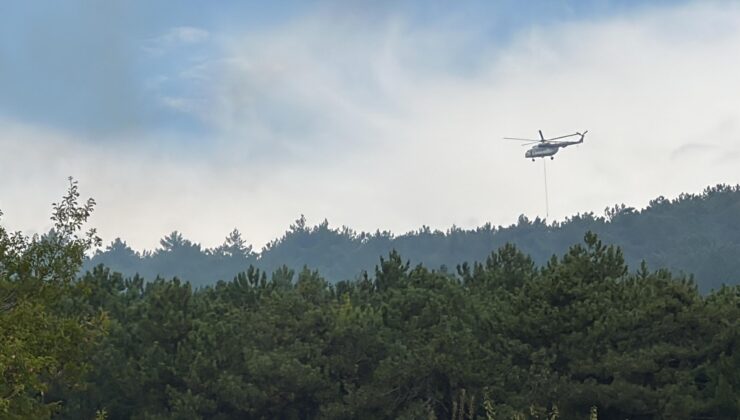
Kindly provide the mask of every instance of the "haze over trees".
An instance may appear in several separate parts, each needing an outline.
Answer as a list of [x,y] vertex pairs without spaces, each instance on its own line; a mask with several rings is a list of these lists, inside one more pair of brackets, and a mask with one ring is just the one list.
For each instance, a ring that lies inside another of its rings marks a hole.
[[380,256],[386,255],[394,249],[414,263],[437,269],[444,267],[451,271],[462,262],[483,261],[493,251],[511,242],[540,265],[547,262],[552,255],[562,254],[588,231],[596,232],[603,241],[621,247],[628,265],[634,269],[644,260],[651,266],[694,275],[700,290],[705,292],[724,284],[737,284],[740,271],[740,197],[740,186],[717,185],[706,189],[700,194],[684,194],[673,200],[657,197],[642,211],[621,204],[607,209],[601,216],[590,213],[574,215],[561,222],[548,223],[540,219],[530,220],[522,215],[516,224],[505,227],[496,227],[489,224],[470,230],[453,227],[444,232],[423,227],[416,231],[397,236],[389,232],[359,233],[347,227],[333,228],[325,221],[315,226],[308,226],[302,216],[279,238],[271,242],[258,253],[247,244],[248,238],[236,230],[230,233],[221,247],[205,249],[175,231],[164,237],[155,251],[135,252],[121,239],[115,240],[84,264],[86,269],[103,264],[128,276],[139,274],[148,280],[160,275],[166,278],[176,276],[197,286],[213,284],[218,280],[229,280],[252,264],[270,273],[284,264],[294,270],[300,270],[305,266],[317,270],[331,282],[358,278],[363,271],[372,271]]

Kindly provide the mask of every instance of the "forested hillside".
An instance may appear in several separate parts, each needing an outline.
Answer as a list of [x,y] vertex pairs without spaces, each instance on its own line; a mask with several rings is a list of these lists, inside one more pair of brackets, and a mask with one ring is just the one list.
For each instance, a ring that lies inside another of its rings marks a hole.
[[620,246],[630,267],[637,268],[644,259],[650,267],[659,267],[694,275],[700,290],[705,292],[725,284],[739,284],[740,275],[740,187],[721,185],[706,189],[702,194],[684,194],[673,200],[655,198],[643,211],[621,205],[606,210],[602,216],[590,213],[575,215],[562,222],[548,223],[540,219],[530,220],[522,216],[517,224],[506,227],[486,225],[473,230],[451,228],[445,232],[431,230],[425,227],[397,237],[389,232],[358,233],[348,228],[332,229],[326,221],[316,226],[307,226],[303,218],[296,221],[282,237],[272,242],[256,253],[238,231],[232,232],[220,248],[206,249],[174,232],[162,239],[160,248],[142,253],[133,251],[119,238],[84,264],[87,270],[101,263],[130,277],[137,273],[149,280],[159,275],[168,278],[176,276],[197,286],[213,284],[218,280],[229,280],[252,264],[270,273],[284,264],[297,271],[305,266],[317,270],[331,282],[358,278],[363,271],[372,271],[379,257],[395,249],[414,264],[420,263],[435,269],[446,267],[452,272],[456,266],[464,262],[483,261],[493,251],[507,243],[513,243],[538,264],[543,264],[553,255],[564,254],[570,245],[579,241],[587,231],[593,231],[606,242]]
[[84,253],[98,242],[94,230],[81,232],[95,202],[80,204],[74,182],[68,195],[54,207],[55,230],[47,235],[30,237],[0,229],[0,418],[119,419],[139,418],[284,419],[342,418],[435,419],[740,419],[740,286],[726,287],[701,295],[692,281],[663,269],[650,270],[644,265],[629,273],[621,251],[589,232],[560,256],[550,258],[541,268],[512,244],[489,254],[483,263],[463,264],[453,273],[412,265],[396,251],[378,260],[377,269],[354,280],[331,284],[316,271],[281,268],[270,274],[252,267],[231,279],[197,289],[179,280],[126,277],[100,266],[78,278]]
[[459,278],[419,266],[411,267],[396,252],[381,261],[376,272],[367,278],[331,286],[317,272],[279,270],[270,277],[256,269],[198,291],[180,281],[127,279],[99,268],[81,279],[92,295],[77,301],[86,311],[105,310],[110,316],[110,333],[91,354],[91,368],[86,385],[74,392],[52,394],[64,402],[61,418],[88,418],[103,407],[112,419],[141,418],[204,418],[307,419],[311,418],[464,419],[553,419],[588,419],[592,409],[600,419],[737,419],[740,407],[740,287],[724,288],[703,297],[692,284],[665,271],[628,273],[620,252],[587,234],[584,242],[538,271],[530,259],[510,245],[492,254],[484,264],[462,267]]

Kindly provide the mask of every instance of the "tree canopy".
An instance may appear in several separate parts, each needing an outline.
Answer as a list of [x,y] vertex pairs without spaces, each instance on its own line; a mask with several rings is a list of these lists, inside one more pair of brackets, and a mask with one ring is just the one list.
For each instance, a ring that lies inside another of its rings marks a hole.
[[740,286],[724,287],[702,296],[691,279],[643,266],[629,273],[621,249],[605,245],[594,233],[587,233],[582,241],[540,267],[513,245],[503,246],[481,263],[459,265],[452,273],[412,265],[395,251],[380,259],[374,271],[355,280],[329,283],[316,271],[281,268],[269,275],[253,266],[230,281],[196,289],[178,280],[126,278],[100,265],[80,280],[91,291],[86,311],[105,310],[111,320],[110,332],[93,354],[88,386],[60,396],[66,409],[62,418],[82,418],[104,408],[111,418],[283,418],[287,419],[332,418],[549,418],[587,419],[595,409],[599,419],[735,419],[740,415]]
[[[85,251],[98,242],[94,231],[81,231],[95,202],[81,203],[74,181],[64,199],[53,207],[54,229],[48,235],[30,237],[0,230],[0,418],[216,419],[417,418],[454,419],[739,419],[740,407],[740,285],[722,287],[702,294],[691,277],[643,264],[630,271],[623,251],[589,230],[562,253],[540,263],[513,244],[505,244],[479,261],[436,269],[412,263],[395,249],[379,258],[372,269],[352,279],[330,283],[319,271],[281,266],[269,273],[252,265],[230,279],[198,287],[177,278],[126,276],[100,264],[77,278]],[[175,232],[163,240],[162,255],[205,252]],[[232,233],[218,256],[226,262],[252,253],[237,231]],[[314,229],[300,223],[291,229],[309,236],[316,229],[330,231],[325,223]],[[125,243],[115,242],[117,252],[128,253]]]
[[86,298],[87,288],[75,279],[82,264],[85,251],[100,243],[93,228],[85,233],[80,231],[96,204],[92,199],[80,204],[77,183],[70,178],[69,190],[60,202],[53,204],[54,229],[45,235],[27,236],[19,232],[12,233],[0,226],[0,379],[0,417],[22,419],[48,417],[60,407],[57,400],[45,398],[51,392],[71,392],[84,384],[83,377],[90,366],[87,361],[96,341],[104,332],[105,315],[97,310],[79,310],[75,302]]
[[283,265],[297,271],[306,266],[318,270],[331,282],[357,278],[363,271],[371,271],[379,258],[395,249],[415,264],[423,264],[429,268],[453,267],[465,261],[484,261],[491,252],[511,242],[540,265],[545,264],[552,256],[566,252],[569,246],[579,241],[587,231],[595,232],[606,242],[620,246],[628,265],[636,270],[644,259],[650,267],[661,267],[677,272],[694,275],[701,291],[705,292],[725,284],[737,284],[740,268],[740,186],[719,185],[707,188],[700,194],[683,194],[672,201],[658,196],[644,210],[636,210],[623,204],[607,208],[602,217],[590,213],[574,215],[561,222],[548,223],[540,219],[530,220],[522,215],[516,224],[504,227],[487,224],[474,229],[462,229],[454,226],[443,232],[424,227],[397,237],[389,232],[359,233],[347,227],[331,228],[326,220],[315,226],[309,226],[304,217],[299,218],[283,236],[269,243],[257,254],[247,243],[247,239],[237,230],[232,231],[221,246],[205,250],[175,231],[162,239],[161,247],[151,252],[135,252],[119,238],[86,262],[86,270],[101,263],[128,276],[139,274],[147,278],[176,276],[199,286],[211,284],[218,280],[228,280],[252,264],[270,273]]

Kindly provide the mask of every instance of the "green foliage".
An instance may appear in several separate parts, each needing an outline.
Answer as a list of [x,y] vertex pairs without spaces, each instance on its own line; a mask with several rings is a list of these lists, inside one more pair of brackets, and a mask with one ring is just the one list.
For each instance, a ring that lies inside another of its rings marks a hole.
[[[606,245],[588,230],[581,242],[537,265],[536,260],[512,245],[504,245],[477,263],[459,265],[455,273],[411,264],[400,252],[390,251],[373,270],[351,281],[330,282],[318,272],[288,264],[276,266],[270,275],[252,265],[230,280],[199,288],[179,279],[128,277],[100,265],[75,280],[85,250],[96,243],[94,232],[79,233],[94,203],[78,204],[76,184],[72,183],[67,197],[54,207],[55,230],[46,236],[30,238],[0,230],[0,418],[212,419],[417,418],[454,419],[651,419],[740,419],[740,286],[726,286],[702,295],[693,281],[664,269],[650,271],[645,263],[631,273],[620,247]],[[160,258],[196,258],[204,251],[175,232],[163,241]],[[242,260],[252,252],[234,231],[218,254],[222,261]],[[290,229],[309,244],[314,233],[332,236],[325,224],[309,229],[302,218]],[[616,209],[609,216],[612,220],[635,217],[638,212]],[[541,221],[520,221],[531,233],[543,228]],[[423,229],[417,234],[436,241],[436,233]],[[128,248],[120,241],[114,247],[124,255]]]
[[85,290],[73,281],[81,266],[85,251],[99,242],[93,229],[81,234],[80,230],[89,217],[94,205],[91,199],[80,206],[76,181],[70,180],[69,190],[61,202],[53,205],[54,230],[43,236],[26,236],[19,232],[9,233],[0,226],[0,367],[0,418],[48,418],[58,407],[58,400],[49,395],[59,391],[68,392],[82,385],[83,376],[89,366],[85,361],[93,348],[95,339],[101,335],[105,318],[98,313],[75,310],[73,303],[76,298],[84,298]]
[[604,245],[595,235],[587,232],[582,242],[540,268],[514,246],[506,246],[491,254],[484,264],[460,265],[457,275],[408,264],[396,251],[381,259],[373,275],[333,285],[314,271],[280,268],[270,276],[253,267],[229,281],[196,290],[176,279],[144,282],[138,277],[126,279],[101,267],[87,274],[79,282],[88,290],[86,311],[105,310],[110,316],[110,333],[90,355],[94,367],[87,375],[88,386],[67,392],[61,418],[90,418],[104,408],[108,418],[282,418],[289,419],[320,418],[589,419],[597,414],[600,419],[738,418],[740,375],[737,349],[740,314],[740,287],[725,287],[704,297],[691,281],[663,270],[629,273],[620,248]]

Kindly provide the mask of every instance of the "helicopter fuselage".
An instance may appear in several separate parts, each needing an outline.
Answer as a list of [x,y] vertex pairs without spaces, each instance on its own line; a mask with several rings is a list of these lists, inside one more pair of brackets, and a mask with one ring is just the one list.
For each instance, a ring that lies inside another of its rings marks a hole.
[[552,142],[544,141],[540,143],[535,145],[529,149],[525,153],[525,157],[533,159],[538,158],[551,157],[557,153],[560,148],[564,148],[571,145],[583,143],[582,137],[579,141],[569,142]]
[[556,146],[544,145],[539,144],[534,146],[525,152],[525,158],[534,158],[552,156],[558,152],[559,147]]

